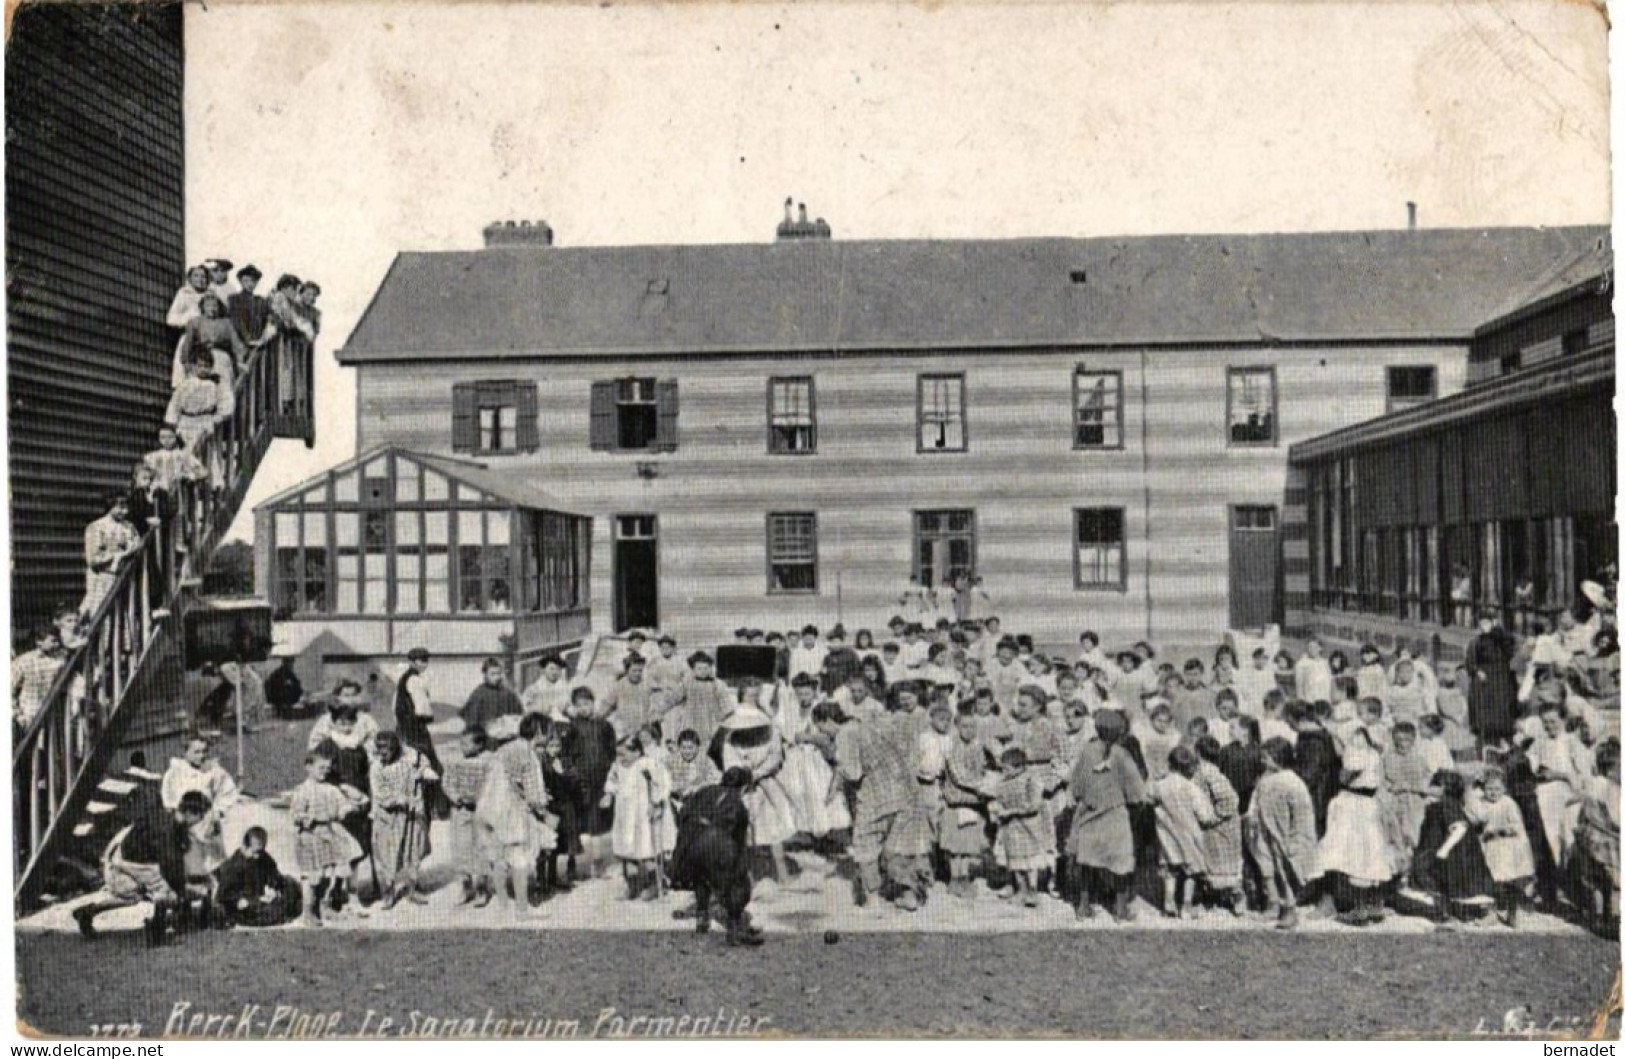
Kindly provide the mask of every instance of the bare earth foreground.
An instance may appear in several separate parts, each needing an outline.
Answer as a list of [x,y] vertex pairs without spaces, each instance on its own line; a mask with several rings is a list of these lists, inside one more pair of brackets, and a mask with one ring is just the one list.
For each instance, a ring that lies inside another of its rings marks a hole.
[[672,932],[237,932],[199,936],[154,952],[144,949],[135,935],[109,936],[93,944],[61,932],[18,934],[19,1020],[38,1034],[82,1036],[96,1024],[140,1024],[139,1035],[187,1034],[186,1017],[248,1015],[245,1029],[217,1019],[208,1036],[284,1037],[289,1035],[484,1036],[496,1031],[537,1036],[646,1036],[663,1028],[630,1021],[636,1016],[673,1018],[664,1031],[687,1036],[705,1018],[704,1032],[861,1036],[908,1035],[1255,1038],[1459,1037],[1502,1032],[1508,1012],[1524,1007],[1537,1024],[1586,1033],[1609,992],[1621,958],[1618,944],[1586,936],[1192,933],[1135,929],[1115,933],[1037,932],[972,936],[922,933],[844,935],[832,946],[817,936],[774,936],[759,950],[726,950],[719,939]]

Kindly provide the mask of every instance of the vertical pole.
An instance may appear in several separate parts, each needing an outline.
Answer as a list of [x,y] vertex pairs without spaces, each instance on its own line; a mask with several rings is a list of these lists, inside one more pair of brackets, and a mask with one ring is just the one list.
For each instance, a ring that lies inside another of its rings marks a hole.
[[243,691],[246,678],[246,663],[243,653],[239,651],[237,664],[238,669],[234,695],[236,720],[237,766],[237,782],[240,788],[246,784],[245,759],[244,702]]

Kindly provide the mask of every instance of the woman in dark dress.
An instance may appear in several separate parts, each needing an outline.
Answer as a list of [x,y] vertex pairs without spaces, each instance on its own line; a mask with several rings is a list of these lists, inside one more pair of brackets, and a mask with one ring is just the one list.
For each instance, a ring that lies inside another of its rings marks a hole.
[[1469,644],[1466,652],[1465,669],[1470,681],[1469,698],[1469,725],[1483,743],[1504,745],[1515,728],[1517,684],[1511,665],[1516,649],[1516,639],[1503,629],[1492,613],[1481,611],[1478,622],[1479,632]]

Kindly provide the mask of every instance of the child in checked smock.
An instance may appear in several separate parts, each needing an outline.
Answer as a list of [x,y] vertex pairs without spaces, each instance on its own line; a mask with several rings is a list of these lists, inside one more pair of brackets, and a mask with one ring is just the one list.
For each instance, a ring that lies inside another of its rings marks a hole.
[[296,831],[296,864],[299,872],[303,912],[300,922],[306,926],[320,926],[320,903],[328,888],[350,877],[354,863],[364,855],[361,847],[341,823],[345,816],[367,803],[366,796],[350,785],[334,786],[327,781],[331,760],[315,751],[305,756],[306,779],[292,792],[289,809]]

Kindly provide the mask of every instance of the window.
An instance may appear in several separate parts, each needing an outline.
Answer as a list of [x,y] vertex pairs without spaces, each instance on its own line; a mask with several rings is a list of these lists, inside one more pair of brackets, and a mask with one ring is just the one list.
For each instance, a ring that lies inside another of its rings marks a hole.
[[815,593],[817,589],[817,515],[809,513],[787,513],[767,515],[768,592],[772,594],[793,593]]
[[1430,366],[1392,366],[1387,369],[1387,411],[1392,412],[1422,404],[1432,400],[1436,397],[1436,368]]
[[1122,448],[1121,400],[1122,392],[1122,377],[1120,372],[1093,372],[1080,368],[1074,375],[1074,448]]
[[1230,368],[1228,373],[1227,413],[1228,423],[1228,441],[1231,446],[1274,445],[1278,442],[1276,412],[1276,381],[1274,368]]
[[921,375],[918,379],[918,452],[965,452],[966,448],[964,375]]
[[940,510],[915,512],[915,554],[914,573],[923,587],[937,587],[951,584],[962,575],[974,575],[976,546],[975,515],[972,510]]
[[328,572],[326,539],[327,517],[325,510],[307,510],[302,513],[296,508],[291,511],[277,511],[273,528],[275,540],[275,610],[278,621],[302,614],[318,614],[327,612],[327,576]]
[[1125,513],[1123,508],[1088,508],[1075,510],[1075,586],[1080,589],[1099,589],[1122,590],[1126,589],[1125,534]]
[[617,436],[619,447],[623,449],[647,449],[653,446],[658,418],[653,379],[634,378],[619,380],[616,385]]
[[1499,362],[1501,374],[1508,374],[1520,370],[1522,366],[1522,355],[1521,350],[1501,355]]
[[1261,506],[1239,505],[1233,508],[1232,529],[1239,531],[1272,531],[1276,530],[1277,512],[1274,506]]
[[1572,330],[1564,333],[1561,340],[1561,351],[1563,356],[1574,356],[1583,352],[1590,346],[1589,331],[1585,328]]
[[465,613],[489,612],[499,613],[511,611],[510,556],[509,541],[510,513],[506,511],[458,510],[456,519],[458,564],[459,610]]
[[775,454],[792,454],[811,453],[816,450],[816,425],[813,378],[809,377],[777,377],[769,380],[768,393],[769,451]]
[[590,392],[590,448],[595,451],[627,451],[632,452],[675,451],[677,447],[678,385],[676,379],[625,378],[593,383]]
[[453,389],[453,452],[504,454],[536,451],[538,447],[538,430],[537,385],[532,382],[508,381],[484,381],[456,384]]

